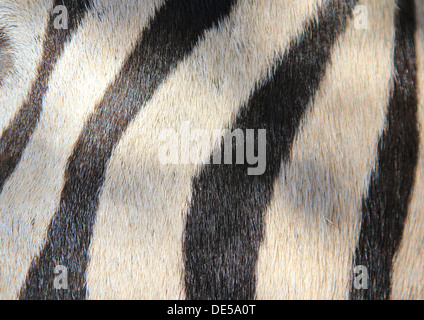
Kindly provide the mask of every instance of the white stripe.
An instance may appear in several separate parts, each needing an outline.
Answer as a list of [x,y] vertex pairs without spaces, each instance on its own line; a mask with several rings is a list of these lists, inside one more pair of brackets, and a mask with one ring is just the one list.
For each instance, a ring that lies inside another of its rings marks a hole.
[[366,0],[361,2],[368,10],[368,30],[354,29],[355,21],[351,21],[346,31],[336,43],[332,53],[332,61],[320,86],[319,91],[295,139],[289,163],[282,168],[280,178],[276,181],[273,198],[265,220],[266,232],[265,241],[261,247],[258,265],[257,294],[258,299],[348,299],[352,260],[359,233],[362,197],[366,193],[370,175],[375,163],[378,139],[384,127],[391,86],[394,33],[394,0],[379,1]]
[[[5,185],[0,197],[0,253],[1,257],[0,298],[7,299],[16,297],[24,280],[32,258],[37,254],[45,236],[48,225],[59,204],[60,194],[63,187],[66,164],[84,124],[95,107],[100,101],[107,87],[113,80],[133,46],[141,31],[162,1],[117,2],[113,0],[96,0],[71,42],[66,47],[53,72],[43,104],[43,110],[39,124],[26,149],[18,166]],[[97,12],[102,19],[98,19]]]
[[[146,105],[129,127],[115,150],[109,164],[99,206],[90,253],[90,263],[87,276],[89,297],[96,299],[114,298],[161,299],[184,298],[183,283],[182,241],[186,209],[191,196],[191,180],[198,170],[197,165],[161,165],[158,154],[162,143],[159,138],[162,131],[169,128],[179,130],[187,120],[193,129],[213,130],[227,127],[233,120],[241,105],[247,101],[256,83],[266,76],[282,48],[288,48],[291,38],[300,33],[304,21],[317,12],[317,1],[239,1],[229,18],[207,33],[189,58],[179,65]],[[212,141],[206,148],[210,152],[213,145]]]

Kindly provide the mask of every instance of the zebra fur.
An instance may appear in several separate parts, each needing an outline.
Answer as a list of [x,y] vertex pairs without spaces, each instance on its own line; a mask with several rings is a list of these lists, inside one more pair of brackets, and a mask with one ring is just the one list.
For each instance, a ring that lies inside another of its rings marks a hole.
[[[22,1],[0,0],[0,95],[0,298],[5,299],[422,299],[424,295],[424,214],[424,154],[423,150],[424,98],[424,4],[419,0],[391,0],[219,1],[144,0],[120,2],[109,0],[58,0]],[[212,137],[213,129],[266,129],[267,145],[265,174],[248,176],[249,164],[161,164],[162,132],[171,129],[178,131],[186,125],[212,133],[204,147],[208,156],[221,147],[221,141]],[[356,289],[354,283],[358,264],[368,268],[368,289]],[[69,289],[55,289],[56,266],[67,267]],[[68,10],[67,29],[57,28],[55,7],[62,5]],[[355,12],[359,4],[368,10],[366,29],[358,28]]]

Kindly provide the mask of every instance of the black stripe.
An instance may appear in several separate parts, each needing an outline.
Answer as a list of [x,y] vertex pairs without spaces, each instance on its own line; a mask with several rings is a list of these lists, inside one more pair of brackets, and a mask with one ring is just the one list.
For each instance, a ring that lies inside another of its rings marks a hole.
[[[12,173],[19,162],[26,146],[37,125],[42,109],[42,104],[43,98],[48,88],[48,84],[50,76],[55,65],[63,50],[65,43],[69,42],[72,35],[85,13],[91,5],[91,0],[56,0],[53,7],[47,29],[46,35],[44,39],[41,63],[37,71],[37,78],[32,87],[28,97],[14,117],[8,127],[4,130],[0,139],[0,193],[2,190],[5,182]],[[55,19],[61,16],[53,13],[53,9],[59,5],[63,5],[67,8],[68,14],[68,29],[55,28]]]
[[[48,229],[47,241],[39,257],[33,261],[24,287],[21,292],[20,299],[46,298],[51,299],[84,299],[86,295],[86,284],[85,275],[87,264],[89,247],[99,199],[99,194],[104,178],[105,169],[114,147],[129,123],[133,119],[144,103],[150,99],[157,88],[182,59],[189,54],[206,29],[213,27],[218,21],[228,15],[233,4],[234,0],[191,0],[187,1],[171,0],[162,7],[151,22],[149,27],[143,34],[134,51],[125,64],[115,83],[108,89],[102,102],[96,109],[83,131],[71,156],[66,173],[66,181],[61,197],[60,207]],[[56,265],[63,265],[68,268],[69,290],[57,290],[53,288],[54,275],[53,270]],[[134,272],[143,272],[141,269]]]
[[416,57],[414,40],[415,28],[415,8],[413,0],[398,0],[399,9],[396,13],[395,20],[395,40],[394,63],[395,72],[393,92],[389,104],[385,130],[379,140],[378,149],[378,157],[375,169],[372,173],[368,191],[362,206],[362,224],[354,262],[354,266],[364,265],[368,270],[368,289],[355,290],[353,281],[350,293],[350,299],[389,299],[391,290],[391,278],[393,263],[393,259],[401,241],[411,195],[418,158],[418,151],[419,137],[417,123]]
[[[205,165],[199,175],[193,179],[192,190],[192,199],[187,218],[184,242],[185,282],[187,299],[255,299],[255,266],[257,261],[259,247],[263,237],[264,228],[263,215],[269,203],[273,190],[273,184],[279,174],[282,161],[288,161],[294,137],[301,120],[315,93],[329,63],[333,44],[345,28],[356,1],[333,1],[319,11],[318,17],[306,24],[302,35],[292,43],[290,48],[276,67],[273,77],[257,90],[238,116],[234,128],[242,129],[246,136],[246,129],[266,129],[267,146],[266,153],[266,172],[260,176],[248,175],[246,160],[244,165]],[[235,153],[235,144],[233,144],[233,156]]]

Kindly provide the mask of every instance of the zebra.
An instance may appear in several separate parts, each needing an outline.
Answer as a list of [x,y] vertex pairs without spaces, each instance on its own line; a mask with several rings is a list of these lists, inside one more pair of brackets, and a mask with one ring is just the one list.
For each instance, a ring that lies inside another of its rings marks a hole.
[[[0,0],[0,298],[5,299],[207,299],[219,300],[324,299],[424,299],[424,127],[424,3],[420,0],[307,0],[297,1],[263,0],[21,0]],[[178,158],[164,163],[164,132],[180,132],[184,127],[204,133],[200,161],[190,161],[195,132],[168,142]],[[254,145],[252,150],[265,164],[263,172],[249,175],[248,147]],[[225,155],[225,141],[230,141],[230,163],[213,163],[212,155]],[[229,138],[213,134],[213,130],[230,132]],[[238,137],[246,135],[246,143],[239,144]],[[239,145],[247,148],[239,159]]]

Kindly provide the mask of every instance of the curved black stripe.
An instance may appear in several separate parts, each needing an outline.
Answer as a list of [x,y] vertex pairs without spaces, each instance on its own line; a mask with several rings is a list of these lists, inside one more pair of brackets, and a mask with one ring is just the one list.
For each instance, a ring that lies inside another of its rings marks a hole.
[[[242,129],[246,135],[246,129],[266,129],[267,146],[266,153],[266,173],[259,176],[248,175],[248,165],[205,165],[199,175],[193,179],[191,204],[187,217],[184,242],[185,280],[186,295],[188,299],[253,299],[255,295],[255,268],[260,244],[263,238],[264,227],[263,216],[273,191],[273,184],[279,174],[282,161],[288,161],[294,137],[302,118],[316,91],[329,63],[333,44],[345,28],[356,1],[330,1],[325,8],[320,10],[317,18],[307,23],[300,38],[293,41],[289,50],[275,69],[274,76],[258,89],[238,116],[234,128]],[[233,156],[235,153],[235,144],[233,144]]]
[[398,0],[399,9],[396,14],[395,23],[396,30],[395,39],[394,65],[395,69],[394,87],[388,108],[386,128],[379,140],[376,169],[372,173],[368,193],[363,201],[362,210],[362,223],[354,265],[362,265],[368,268],[368,289],[355,290],[353,281],[350,294],[350,299],[389,299],[391,290],[391,276],[394,256],[400,244],[408,211],[408,207],[411,195],[418,158],[419,133],[417,127],[416,54],[414,40],[415,33],[414,0],[409,0]]
[[[69,42],[72,35],[88,9],[91,7],[92,0],[56,0],[53,6],[44,41],[41,62],[37,71],[37,78],[33,85],[27,98],[14,117],[9,125],[3,132],[0,139],[0,193],[2,190],[5,182],[12,173],[19,162],[26,146],[37,125],[42,109],[42,104],[43,98],[48,88],[48,84],[50,76],[55,65],[63,50],[65,43]],[[68,29],[55,28],[55,19],[61,16],[53,12],[54,8],[59,5],[63,5],[67,8],[68,16]]]
[[[66,181],[61,197],[60,207],[49,227],[46,243],[38,258],[33,261],[24,287],[21,292],[20,299],[84,299],[86,295],[86,286],[85,275],[88,257],[88,251],[98,204],[98,197],[103,181],[107,162],[122,133],[146,101],[150,99],[155,91],[177,64],[190,53],[203,33],[230,13],[234,0],[191,0],[187,1],[173,0],[167,2],[157,13],[126,63],[116,81],[107,91],[102,102],[96,109],[83,131],[71,156],[66,173]],[[68,268],[69,290],[55,290],[53,284],[55,275],[53,272],[56,265],[63,265]]]

